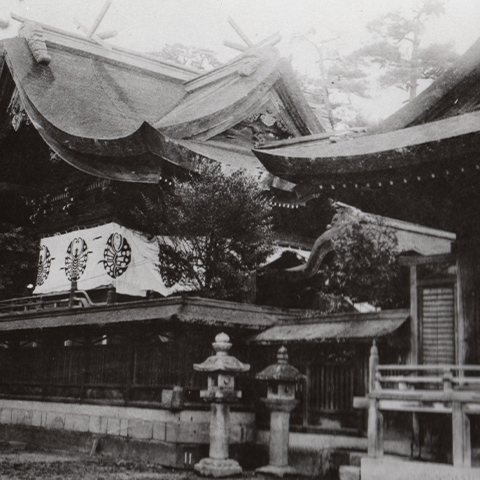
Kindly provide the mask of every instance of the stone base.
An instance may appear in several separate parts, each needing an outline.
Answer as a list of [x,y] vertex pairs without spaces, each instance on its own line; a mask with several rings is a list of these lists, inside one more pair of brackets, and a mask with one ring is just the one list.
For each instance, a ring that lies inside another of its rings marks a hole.
[[267,474],[277,476],[282,478],[287,475],[298,475],[298,472],[293,467],[287,466],[282,467],[278,466],[269,465],[262,467],[256,469],[256,473],[260,473]]
[[203,476],[226,477],[240,474],[242,473],[242,469],[238,462],[232,459],[223,459],[203,458],[200,462],[194,465],[194,470]]
[[361,480],[423,480],[429,479],[442,480],[480,480],[480,468],[455,467],[451,465],[417,461],[401,460],[385,457],[375,459],[367,457],[361,459]]

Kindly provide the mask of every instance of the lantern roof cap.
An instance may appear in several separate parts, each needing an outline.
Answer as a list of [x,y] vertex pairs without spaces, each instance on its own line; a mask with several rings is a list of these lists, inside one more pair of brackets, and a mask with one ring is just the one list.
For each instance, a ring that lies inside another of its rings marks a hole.
[[288,353],[286,347],[282,346],[278,351],[277,356],[277,363],[269,366],[256,375],[256,379],[278,382],[296,382],[303,379],[304,375],[299,370],[288,363]]
[[215,338],[215,342],[212,344],[215,351],[215,355],[209,357],[202,363],[198,364],[194,364],[194,368],[196,371],[207,372],[217,372],[240,373],[250,371],[250,365],[242,362],[235,357],[227,354],[231,347],[230,339],[228,335],[224,333],[220,333]]

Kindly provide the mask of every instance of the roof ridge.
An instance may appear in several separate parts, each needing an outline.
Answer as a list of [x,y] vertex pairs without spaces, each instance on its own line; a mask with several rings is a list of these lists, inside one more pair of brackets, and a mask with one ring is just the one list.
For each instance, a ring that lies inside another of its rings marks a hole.
[[85,52],[147,70],[149,70],[184,81],[187,81],[203,73],[199,70],[170,62],[148,54],[143,53],[117,46],[111,45],[111,49],[107,49],[87,37],[39,22],[35,21],[16,15],[12,15],[13,18],[23,24],[30,22],[42,27],[45,41],[50,43]]

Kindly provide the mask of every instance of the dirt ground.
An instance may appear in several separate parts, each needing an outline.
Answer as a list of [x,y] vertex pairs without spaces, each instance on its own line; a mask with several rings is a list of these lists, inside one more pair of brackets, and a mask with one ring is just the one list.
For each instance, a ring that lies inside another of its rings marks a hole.
[[201,478],[190,472],[180,471],[164,468],[160,466],[136,464],[131,462],[117,461],[98,456],[91,457],[86,455],[72,454],[61,452],[43,451],[38,449],[32,450],[24,444],[12,442],[10,443],[0,443],[0,479],[5,480],[134,480],[196,480]]

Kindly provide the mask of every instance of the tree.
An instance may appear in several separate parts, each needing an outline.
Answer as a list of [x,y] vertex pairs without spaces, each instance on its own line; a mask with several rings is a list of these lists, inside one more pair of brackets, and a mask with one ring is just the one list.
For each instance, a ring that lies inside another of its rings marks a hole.
[[342,55],[338,50],[331,45],[337,38],[328,39],[317,42],[311,39],[310,34],[315,34],[316,30],[312,29],[305,34],[298,34],[292,39],[306,42],[312,46],[317,54],[318,76],[299,76],[300,84],[310,103],[322,106],[324,117],[323,125],[334,130],[340,122],[349,127],[358,125],[359,116],[353,105],[352,99],[356,96],[364,98],[368,97],[366,75],[358,66],[356,62],[349,56]]
[[188,46],[178,43],[172,45],[168,44],[159,52],[153,52],[150,54],[168,61],[189,67],[195,68],[199,70],[209,70],[220,66],[221,62],[217,58],[215,52],[210,49],[192,46]]
[[360,58],[369,60],[386,71],[380,78],[380,84],[384,87],[396,86],[408,92],[410,100],[416,97],[419,78],[434,80],[440,76],[458,57],[451,44],[435,44],[423,47],[421,43],[428,21],[445,13],[445,0],[419,0],[410,17],[405,16],[398,12],[392,12],[381,16],[367,25],[367,29],[376,36],[376,41],[354,52]]
[[332,239],[333,253],[331,260],[321,273],[323,297],[329,300],[330,304],[335,303],[334,300],[346,297],[354,303],[367,302],[376,307],[391,308],[404,304],[405,290],[401,276],[401,272],[398,262],[397,240],[394,232],[379,223],[369,224],[363,224],[359,222],[353,222],[342,230],[341,235],[337,235]]
[[15,227],[9,224],[1,223],[0,226],[0,299],[5,299],[17,297],[25,295],[27,285],[30,283],[34,284],[36,274],[38,254],[38,247],[37,242],[26,228],[20,227]]
[[224,299],[245,300],[245,286],[258,266],[267,259],[273,248],[272,215],[269,200],[254,179],[239,170],[229,176],[222,172],[218,164],[202,163],[197,171],[185,181],[173,180],[170,191],[158,190],[156,196],[143,195],[144,205],[136,211],[145,227],[150,226],[150,232],[159,236],[161,251],[159,265],[162,275],[169,284],[182,283],[202,295]]

